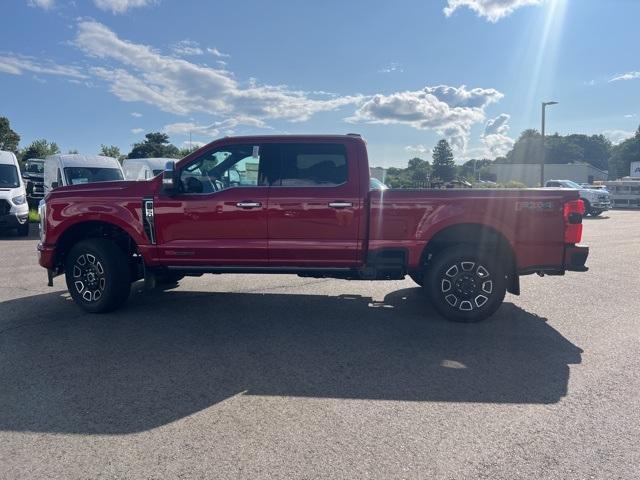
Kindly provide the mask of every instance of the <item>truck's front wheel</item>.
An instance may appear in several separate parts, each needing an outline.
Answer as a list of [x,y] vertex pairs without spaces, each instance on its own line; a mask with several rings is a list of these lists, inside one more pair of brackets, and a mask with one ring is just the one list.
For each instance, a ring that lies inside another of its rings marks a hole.
[[491,253],[466,247],[452,247],[436,254],[428,266],[425,278],[425,290],[436,310],[447,319],[459,322],[477,322],[485,319],[493,314],[503,302],[506,290],[506,281],[504,271]]
[[101,313],[114,310],[126,301],[130,292],[130,273],[124,252],[114,243],[105,239],[87,239],[79,242],[72,247],[65,260],[65,272],[67,287],[74,301],[85,310],[92,313]]

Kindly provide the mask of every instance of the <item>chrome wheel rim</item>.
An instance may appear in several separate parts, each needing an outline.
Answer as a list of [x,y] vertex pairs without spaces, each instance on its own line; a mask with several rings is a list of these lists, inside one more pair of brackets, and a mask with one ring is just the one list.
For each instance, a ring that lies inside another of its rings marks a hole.
[[440,289],[444,299],[450,307],[462,311],[472,311],[480,309],[487,304],[493,292],[493,280],[489,271],[485,266],[478,262],[466,260],[457,262],[449,266],[444,272],[441,278],[440,285]]
[[83,300],[87,302],[96,302],[102,297],[106,284],[106,279],[104,269],[100,261],[92,254],[87,253],[79,256],[76,260],[73,266],[73,277],[74,287]]

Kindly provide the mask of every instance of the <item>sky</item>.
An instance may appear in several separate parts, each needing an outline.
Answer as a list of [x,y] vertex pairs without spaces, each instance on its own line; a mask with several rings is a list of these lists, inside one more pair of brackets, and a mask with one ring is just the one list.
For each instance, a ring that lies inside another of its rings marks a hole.
[[404,166],[414,155],[430,160],[432,147],[443,137],[452,144],[456,161],[504,155],[524,128],[540,128],[540,102],[559,101],[547,109],[547,133],[605,134],[616,144],[633,133],[640,123],[640,57],[638,53],[640,0],[389,0],[307,2],[283,0],[10,0],[3,7],[3,25],[0,31],[0,116],[7,116],[22,138],[21,147],[40,137],[57,142],[61,149],[97,154],[101,144],[118,145],[124,154],[149,131],[164,131],[178,147],[203,144],[225,135],[320,133],[361,133],[367,141],[371,166]]

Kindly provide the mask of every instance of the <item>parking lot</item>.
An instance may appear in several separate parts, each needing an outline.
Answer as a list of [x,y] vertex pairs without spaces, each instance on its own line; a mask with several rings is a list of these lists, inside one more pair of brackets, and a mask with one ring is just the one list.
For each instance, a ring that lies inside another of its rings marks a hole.
[[225,275],[186,279],[166,291],[143,292],[135,285],[126,309],[106,315],[85,315],[67,296],[63,278],[57,278],[53,289],[46,286],[46,272],[36,264],[36,231],[28,238],[0,235],[0,479],[38,478],[435,478],[489,478],[628,479],[640,477],[640,211],[612,211],[602,217],[585,219],[584,243],[591,245],[588,273],[569,273],[564,277],[522,277],[522,296],[509,296],[495,316],[478,325],[451,324],[435,314],[413,282],[357,282],[298,278],[294,276]]

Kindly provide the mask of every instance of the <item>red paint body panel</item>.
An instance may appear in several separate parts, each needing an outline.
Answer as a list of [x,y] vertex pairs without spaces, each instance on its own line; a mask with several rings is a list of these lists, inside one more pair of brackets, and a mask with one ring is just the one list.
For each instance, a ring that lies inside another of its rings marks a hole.
[[[100,221],[117,225],[131,236],[147,265],[198,266],[232,265],[238,266],[327,267],[360,267],[365,264],[368,253],[382,248],[405,249],[408,254],[408,270],[418,267],[425,246],[439,232],[448,227],[464,224],[482,225],[503,235],[514,250],[518,269],[525,270],[540,266],[564,266],[565,256],[563,204],[579,197],[577,192],[566,190],[537,189],[519,190],[390,190],[369,192],[369,168],[365,143],[361,138],[352,136],[266,136],[225,138],[211,143],[177,163],[178,170],[209,150],[231,144],[306,143],[331,143],[344,145],[348,159],[348,181],[342,185],[329,187],[287,187],[279,186],[235,187],[209,194],[181,194],[169,196],[162,191],[160,177],[144,182],[114,182],[59,188],[47,196],[46,236],[40,248],[40,265],[55,268],[55,247],[62,234],[75,225],[88,221]],[[143,198],[153,198],[157,245],[152,245],[145,233],[141,216]],[[260,207],[248,210],[235,205],[244,201],[260,202]],[[352,205],[339,209],[329,207],[331,202],[346,202]]]

